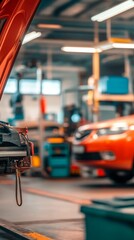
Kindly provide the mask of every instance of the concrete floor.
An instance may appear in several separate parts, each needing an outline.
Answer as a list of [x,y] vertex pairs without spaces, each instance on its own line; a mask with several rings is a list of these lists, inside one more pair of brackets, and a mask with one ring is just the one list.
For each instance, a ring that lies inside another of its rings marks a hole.
[[[80,212],[80,206],[83,204],[90,204],[91,199],[102,199],[111,198],[117,196],[127,196],[134,195],[134,179],[128,184],[124,186],[114,185],[110,180],[106,179],[83,179],[79,178],[63,179],[50,179],[34,178],[22,177],[23,197],[23,205],[20,207],[17,206],[15,201],[14,184],[14,176],[7,176],[5,177],[0,177],[0,218],[11,222],[16,224],[16,225],[40,234],[44,236],[44,235],[57,240],[84,240],[84,216]],[[7,239],[3,237],[0,240]]]

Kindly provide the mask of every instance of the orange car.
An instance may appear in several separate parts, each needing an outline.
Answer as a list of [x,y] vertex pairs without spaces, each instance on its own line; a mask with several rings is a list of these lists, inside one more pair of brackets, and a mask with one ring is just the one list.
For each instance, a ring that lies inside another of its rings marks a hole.
[[127,116],[101,122],[93,123],[79,127],[75,134],[73,144],[73,151],[75,158],[80,165],[81,166],[100,168],[104,168],[108,177],[116,182],[121,183],[125,183],[133,177],[134,173],[134,115],[129,115],[131,116]]

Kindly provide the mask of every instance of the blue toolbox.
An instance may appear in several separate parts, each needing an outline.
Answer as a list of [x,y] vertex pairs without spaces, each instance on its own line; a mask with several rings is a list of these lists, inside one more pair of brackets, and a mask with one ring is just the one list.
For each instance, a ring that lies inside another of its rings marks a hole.
[[127,77],[117,76],[103,76],[105,77],[101,77],[99,81],[99,92],[103,94],[128,94],[129,92],[129,81]]
[[81,206],[81,212],[85,214],[85,229],[86,235],[85,239],[88,240],[114,240],[112,239],[117,240],[119,239],[124,240],[133,240],[134,238],[134,196],[130,197],[122,198],[116,198],[109,200],[93,200],[91,205],[89,206]]
[[44,167],[47,171],[51,177],[57,177],[55,178],[62,177],[68,177],[70,174],[70,158],[69,149],[69,145],[67,142],[59,143],[54,143],[46,142],[44,145]]

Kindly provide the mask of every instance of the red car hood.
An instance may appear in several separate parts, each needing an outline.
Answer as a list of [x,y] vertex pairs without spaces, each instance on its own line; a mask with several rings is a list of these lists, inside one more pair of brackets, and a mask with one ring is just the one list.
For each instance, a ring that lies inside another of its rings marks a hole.
[[99,129],[106,128],[110,127],[115,124],[120,124],[118,125],[126,124],[130,125],[134,124],[134,115],[129,115],[131,116],[120,117],[118,118],[105,121],[102,121],[94,123],[88,124],[80,127],[78,128],[82,131],[89,129]]
[[31,21],[36,9],[40,2],[40,0],[0,0],[0,98],[1,98],[3,91],[9,75],[17,54],[22,42],[24,36]]

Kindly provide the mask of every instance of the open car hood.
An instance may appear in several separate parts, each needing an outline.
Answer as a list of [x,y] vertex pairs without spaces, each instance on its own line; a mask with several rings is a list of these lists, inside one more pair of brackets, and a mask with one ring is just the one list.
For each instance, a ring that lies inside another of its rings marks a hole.
[[36,10],[40,2],[40,0],[0,0],[0,100],[9,75],[16,57],[21,45],[23,38],[25,34]]
[[130,125],[134,125],[134,115],[127,115],[129,116],[124,116],[113,119],[102,121],[88,124],[84,125],[78,128],[82,131],[90,129],[97,129],[108,128],[112,126],[117,124],[121,126],[122,126],[122,124]]

